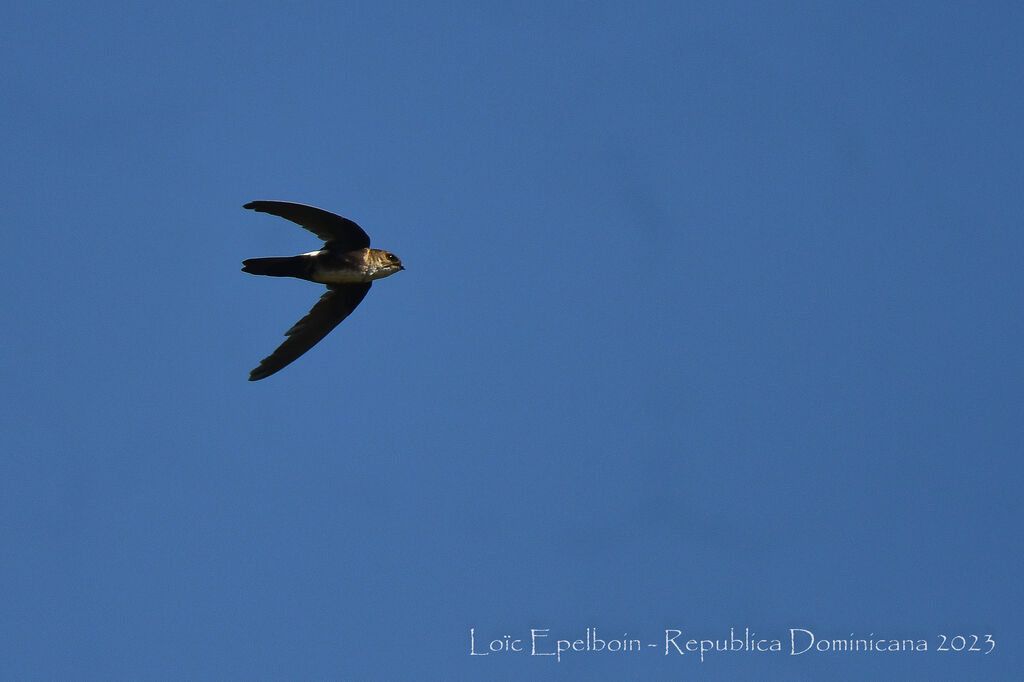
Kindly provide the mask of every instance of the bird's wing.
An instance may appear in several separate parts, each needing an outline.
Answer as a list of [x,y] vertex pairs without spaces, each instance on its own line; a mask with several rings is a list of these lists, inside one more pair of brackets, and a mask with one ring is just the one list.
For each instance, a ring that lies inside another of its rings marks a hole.
[[286,332],[287,339],[269,356],[263,359],[258,367],[251,371],[249,381],[262,379],[275,373],[294,361],[317,343],[353,311],[370,289],[371,282],[330,286],[328,290],[312,308],[309,313]]
[[244,208],[279,216],[296,223],[315,234],[331,248],[337,248],[345,251],[370,247],[370,238],[355,222],[318,208],[297,203],[278,201],[254,201],[244,205]]

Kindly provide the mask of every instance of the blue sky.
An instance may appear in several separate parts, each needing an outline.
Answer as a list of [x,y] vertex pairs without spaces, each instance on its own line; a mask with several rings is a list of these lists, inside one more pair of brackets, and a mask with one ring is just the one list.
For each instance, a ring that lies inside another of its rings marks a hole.
[[[1023,447],[1024,58],[1018,46],[1024,13],[1017,3],[171,3],[97,3],[87,6],[12,2],[1,11],[0,52],[6,319],[0,423],[0,677],[7,679],[1009,679],[1021,669],[1022,451]],[[409,269],[376,284],[363,304],[323,342],[276,376],[251,384],[246,376],[323,292],[317,284],[241,274],[242,259],[307,252],[320,242],[289,222],[240,208],[255,198],[309,202],[355,220]],[[641,652],[471,656],[471,627],[478,645],[546,630],[549,652],[559,639],[641,639]],[[828,639],[925,639],[928,652],[790,652],[792,628]],[[782,652],[665,653],[666,631],[680,631],[679,641],[730,639],[730,630],[782,642]],[[958,635],[995,641],[993,653],[937,650]]]

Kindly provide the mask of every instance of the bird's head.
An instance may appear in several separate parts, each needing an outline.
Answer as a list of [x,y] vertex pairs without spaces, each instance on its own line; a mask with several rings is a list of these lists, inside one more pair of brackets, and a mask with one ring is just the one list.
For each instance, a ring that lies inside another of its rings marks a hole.
[[370,273],[372,279],[379,279],[390,275],[404,269],[400,259],[395,255],[387,251],[376,249],[370,249],[368,257]]

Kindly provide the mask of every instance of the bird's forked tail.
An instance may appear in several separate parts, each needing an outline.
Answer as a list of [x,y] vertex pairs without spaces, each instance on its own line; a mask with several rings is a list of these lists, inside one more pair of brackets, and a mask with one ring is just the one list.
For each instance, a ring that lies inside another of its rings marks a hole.
[[278,257],[254,258],[243,261],[242,271],[250,274],[283,277],[290,277],[307,278],[310,260],[302,256],[294,256],[292,257]]

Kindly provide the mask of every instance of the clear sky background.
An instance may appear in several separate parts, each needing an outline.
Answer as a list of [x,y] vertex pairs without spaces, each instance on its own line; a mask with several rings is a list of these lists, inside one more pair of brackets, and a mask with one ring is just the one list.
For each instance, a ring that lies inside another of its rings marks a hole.
[[[1024,12],[1018,3],[712,3],[220,3],[7,3],[0,14],[4,346],[0,406],[0,677],[7,679],[1013,679],[1021,669],[1024,288]],[[321,243],[290,222],[241,209],[255,198],[308,202],[354,219],[409,269],[376,284],[361,307],[318,346],[276,376],[251,384],[246,376],[323,293],[320,285],[241,274],[242,259],[307,252]],[[481,652],[492,639],[547,627],[550,640],[638,638],[642,652],[470,656],[470,628]],[[790,627],[832,638],[926,639],[927,653],[789,653]],[[784,642],[782,653],[663,654],[666,628],[696,639],[728,639],[730,629]],[[994,638],[993,653],[936,651],[945,634]]]

